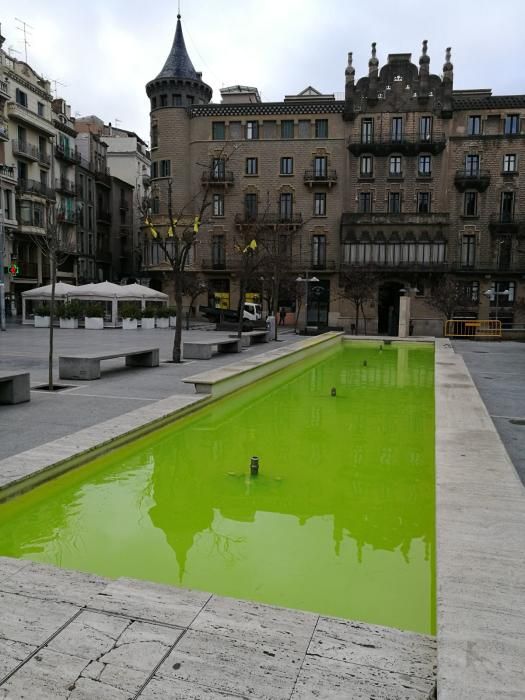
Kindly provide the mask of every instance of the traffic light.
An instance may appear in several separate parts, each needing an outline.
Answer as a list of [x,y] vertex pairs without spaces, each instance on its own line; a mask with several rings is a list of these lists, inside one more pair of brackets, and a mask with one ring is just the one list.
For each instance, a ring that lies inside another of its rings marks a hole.
[[17,264],[15,263],[11,263],[8,269],[11,276],[14,277],[18,276],[19,272],[19,268]]

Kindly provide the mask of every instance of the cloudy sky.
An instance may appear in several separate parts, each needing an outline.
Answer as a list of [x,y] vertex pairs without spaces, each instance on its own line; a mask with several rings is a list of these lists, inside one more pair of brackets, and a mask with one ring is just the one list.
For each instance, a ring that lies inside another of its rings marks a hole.
[[[417,64],[422,40],[428,38],[432,72],[441,73],[446,46],[451,46],[456,88],[492,88],[494,94],[525,93],[525,80],[519,71],[524,47],[525,1],[509,0],[502,4],[489,0],[432,0],[426,3],[416,0],[288,0],[181,0],[182,22],[187,48],[194,65],[214,91],[214,101],[220,101],[219,88],[234,84],[256,85],[265,101],[281,100],[285,94],[297,93],[309,84],[324,92],[343,92],[347,51],[353,51],[357,78],[366,73],[371,41],[376,41],[381,65],[389,52],[411,52]],[[143,85],[159,73],[169,52],[176,24],[177,0],[148,2],[136,0],[92,0],[83,4],[66,0],[4,0],[0,18],[6,49],[10,47],[24,57],[23,37],[15,17],[31,25],[27,60],[45,77],[59,81],[58,91],[72,106],[72,114],[93,114],[138,133],[149,141],[148,103]]]

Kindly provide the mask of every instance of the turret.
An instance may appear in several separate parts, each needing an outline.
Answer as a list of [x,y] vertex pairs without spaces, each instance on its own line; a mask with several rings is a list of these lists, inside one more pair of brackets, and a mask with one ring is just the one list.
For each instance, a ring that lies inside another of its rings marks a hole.
[[212,88],[202,81],[202,73],[196,71],[189,56],[186,48],[181,25],[181,18],[180,13],[177,17],[177,25],[173,45],[163,68],[156,78],[150,81],[146,87],[147,94],[151,101],[151,110],[163,107],[185,107],[192,104],[206,104],[210,102],[212,95]]

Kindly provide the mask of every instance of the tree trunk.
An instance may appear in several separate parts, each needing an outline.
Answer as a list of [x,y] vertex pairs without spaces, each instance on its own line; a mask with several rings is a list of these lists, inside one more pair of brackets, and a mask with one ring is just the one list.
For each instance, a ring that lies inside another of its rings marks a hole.
[[275,329],[274,336],[274,340],[277,341],[278,337],[278,325],[277,318],[278,310],[279,288],[279,281],[278,276],[274,273],[274,279],[272,295],[273,295],[273,314],[275,321],[274,325]]
[[172,358],[174,363],[181,363],[182,359],[181,345],[182,337],[183,313],[182,273],[178,269],[174,269],[174,276],[175,303],[176,309],[176,320],[174,340]]
[[53,366],[54,338],[53,334],[54,330],[54,317],[56,274],[56,256],[53,252],[50,257],[51,288],[50,311],[49,343],[48,370],[48,389],[51,393],[53,390]]
[[361,302],[360,306],[361,310],[361,314],[363,319],[364,325],[364,334],[367,335],[367,319],[365,315],[364,310],[363,303]]
[[355,309],[356,313],[355,318],[355,332],[357,336],[359,333],[359,325],[358,327],[359,321],[359,302],[355,302]]

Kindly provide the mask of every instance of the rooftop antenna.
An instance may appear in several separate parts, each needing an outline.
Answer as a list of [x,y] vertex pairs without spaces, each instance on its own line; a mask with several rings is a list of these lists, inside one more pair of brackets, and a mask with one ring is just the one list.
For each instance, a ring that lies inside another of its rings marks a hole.
[[59,97],[58,96],[57,84],[63,87],[67,87],[67,84],[65,84],[55,79],[53,79],[50,81],[54,86],[54,90],[55,98]]
[[21,52],[17,50],[11,45],[9,46],[8,47],[8,54],[10,55],[14,54],[18,54]]
[[118,128],[118,125],[123,122],[121,121],[123,120],[121,120],[117,118],[114,119],[115,127],[116,128]]
[[19,23],[22,26],[17,27],[17,30],[23,32],[23,37],[25,53],[25,61],[27,64],[28,60],[27,49],[31,46],[28,41],[28,35],[32,34],[29,30],[35,28],[30,25],[24,21],[20,19],[15,17],[15,21]]

